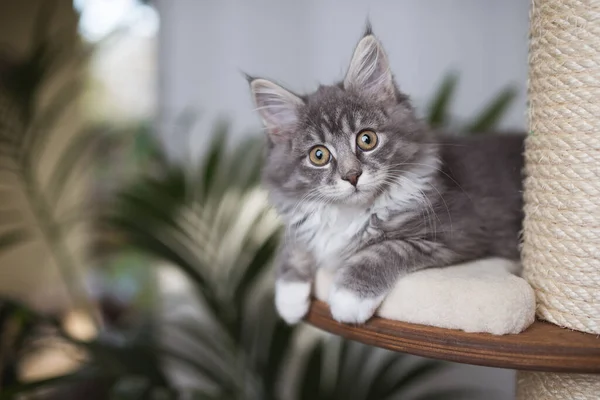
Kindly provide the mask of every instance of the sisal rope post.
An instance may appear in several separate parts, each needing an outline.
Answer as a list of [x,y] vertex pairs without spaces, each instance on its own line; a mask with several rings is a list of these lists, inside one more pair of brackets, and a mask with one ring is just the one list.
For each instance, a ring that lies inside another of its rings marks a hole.
[[[536,292],[538,317],[565,328],[600,335],[600,0],[532,0],[530,18],[529,81],[529,114],[530,134],[526,142],[524,195],[525,209],[522,256],[524,275]],[[521,400],[554,399],[600,399],[600,377],[592,375],[519,372],[517,382],[517,397]]]
[[600,396],[598,381],[593,375],[577,374],[565,374],[534,372],[519,372],[517,375],[517,399],[522,400],[598,400]]

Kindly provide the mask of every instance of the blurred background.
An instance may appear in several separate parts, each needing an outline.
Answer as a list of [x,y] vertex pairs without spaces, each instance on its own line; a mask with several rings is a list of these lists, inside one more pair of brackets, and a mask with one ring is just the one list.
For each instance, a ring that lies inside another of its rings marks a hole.
[[263,136],[241,71],[277,80],[299,93],[342,78],[368,17],[387,50],[398,83],[433,127],[465,136],[491,130],[525,130],[528,3],[517,0],[486,2],[474,0],[335,1],[69,0],[0,0],[0,399],[399,399],[514,399],[514,371],[455,364],[388,352],[327,335],[305,325],[288,327],[278,319],[273,308],[271,262],[282,229],[258,184]]

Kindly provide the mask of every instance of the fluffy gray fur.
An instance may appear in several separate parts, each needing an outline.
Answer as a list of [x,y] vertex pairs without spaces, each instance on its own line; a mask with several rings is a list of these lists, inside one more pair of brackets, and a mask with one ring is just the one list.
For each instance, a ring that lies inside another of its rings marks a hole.
[[[480,258],[494,256],[517,259],[522,216],[522,199],[523,135],[490,135],[468,138],[436,134],[416,116],[408,97],[399,91],[390,70],[387,55],[369,28],[356,48],[344,81],[330,86],[321,86],[312,94],[300,96],[266,79],[250,78],[252,94],[268,135],[268,146],[263,175],[272,203],[286,224],[287,232],[278,260],[276,303],[280,314],[290,323],[298,321],[307,312],[310,287],[317,268],[330,268],[336,270],[336,277],[329,301],[333,316],[341,322],[361,323],[369,318],[399,277],[422,268],[446,266]],[[356,144],[357,136],[365,129],[374,131],[379,139],[376,148],[364,152]],[[325,146],[332,154],[326,166],[314,166],[307,155],[317,145]],[[348,178],[353,176],[358,178],[355,187]]]

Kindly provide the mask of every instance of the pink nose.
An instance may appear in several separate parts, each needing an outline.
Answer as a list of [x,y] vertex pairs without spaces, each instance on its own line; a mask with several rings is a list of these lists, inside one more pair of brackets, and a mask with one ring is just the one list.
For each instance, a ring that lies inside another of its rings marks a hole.
[[358,180],[362,173],[362,171],[352,171],[345,175],[342,179],[347,181],[356,187]]

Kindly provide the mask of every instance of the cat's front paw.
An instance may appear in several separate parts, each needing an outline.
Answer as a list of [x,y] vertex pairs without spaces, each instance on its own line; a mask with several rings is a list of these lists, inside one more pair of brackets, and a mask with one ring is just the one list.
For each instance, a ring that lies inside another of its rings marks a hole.
[[383,300],[383,296],[372,298],[364,298],[350,290],[342,288],[338,288],[334,286],[330,292],[328,303],[333,317],[337,322],[360,324],[365,322],[371,318]]
[[311,284],[308,282],[293,282],[279,281],[276,283],[275,294],[275,302],[276,308],[280,316],[289,324],[294,324],[300,321],[305,316],[308,311],[310,303],[310,298]]

